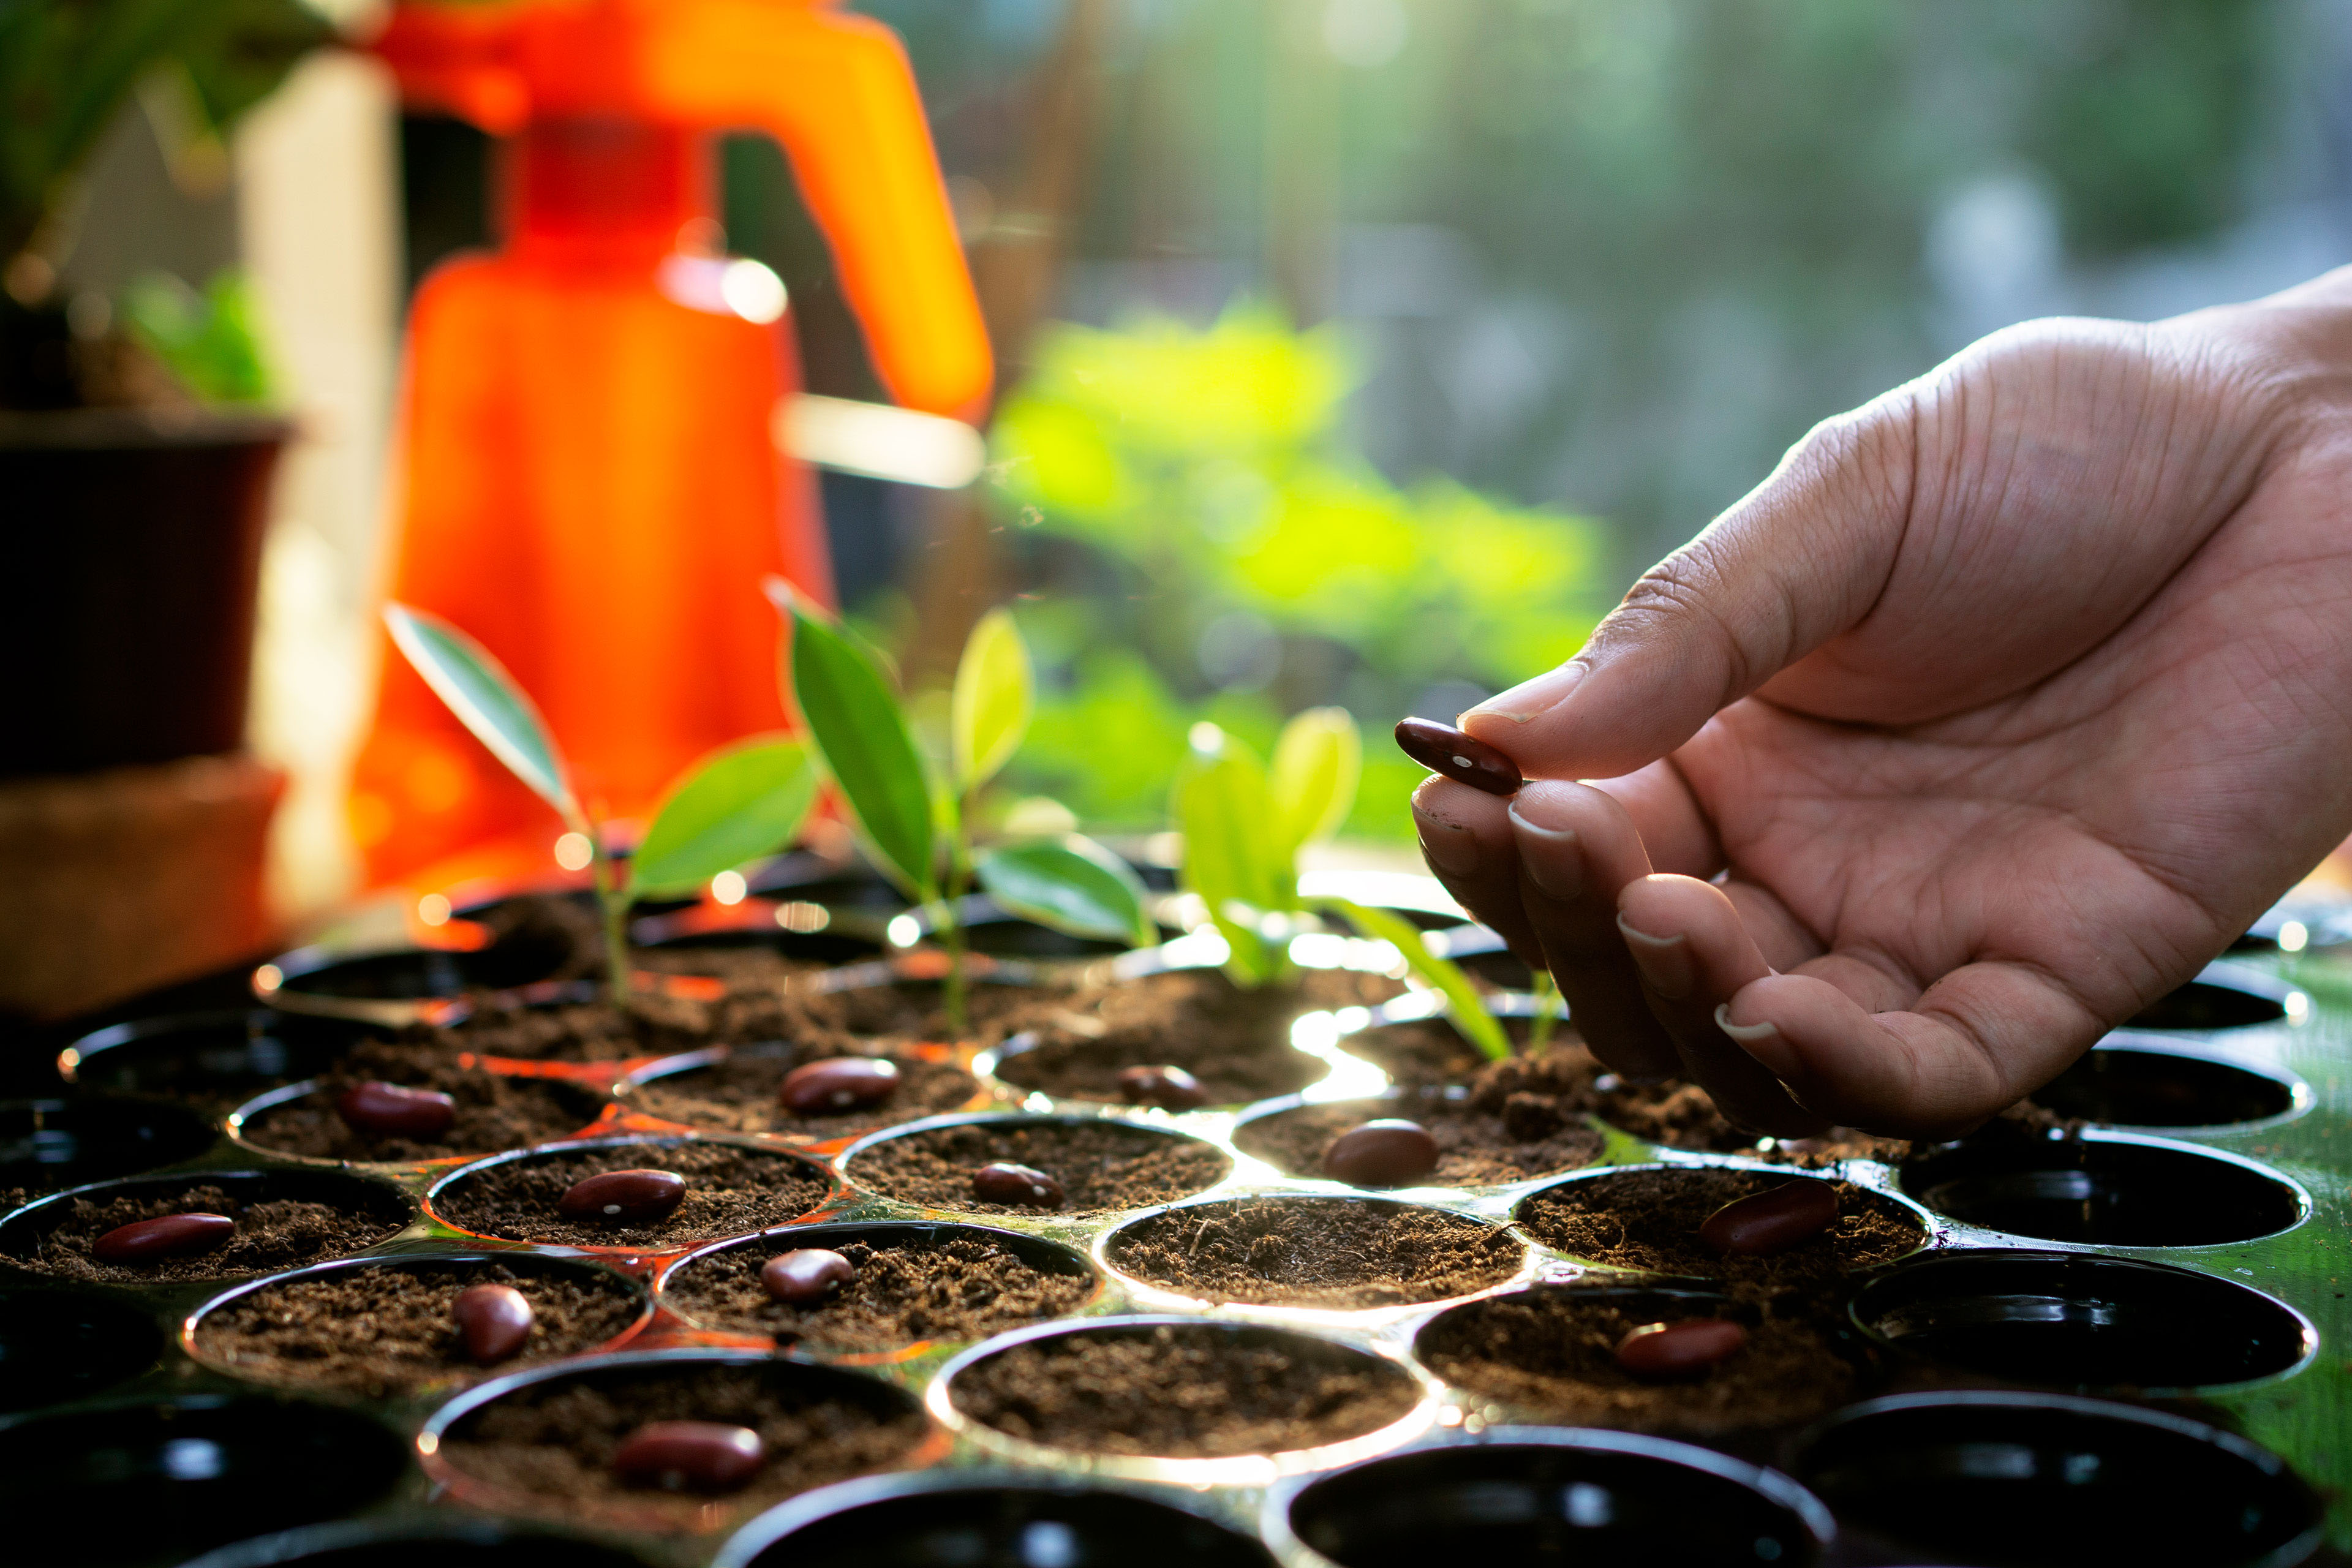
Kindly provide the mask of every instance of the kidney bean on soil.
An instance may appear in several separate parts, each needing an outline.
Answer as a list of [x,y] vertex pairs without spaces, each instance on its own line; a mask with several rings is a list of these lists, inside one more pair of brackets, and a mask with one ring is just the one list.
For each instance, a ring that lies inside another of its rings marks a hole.
[[613,1456],[614,1469],[632,1483],[674,1490],[719,1492],[739,1489],[756,1474],[766,1458],[765,1444],[756,1431],[730,1424],[692,1421],[664,1421],[641,1426]]
[[436,1139],[447,1131],[456,1115],[456,1100],[446,1093],[410,1088],[382,1081],[369,1081],[346,1089],[336,1100],[338,1112],[343,1121],[354,1131],[368,1137],[395,1137],[423,1140]]
[[1689,1376],[1706,1370],[1734,1353],[1748,1341],[1747,1330],[1737,1322],[1720,1319],[1696,1319],[1669,1323],[1654,1323],[1638,1327],[1627,1333],[1615,1349],[1615,1358],[1622,1368],[1636,1376],[1660,1379]]
[[841,1253],[821,1248],[806,1248],[783,1252],[769,1259],[761,1271],[761,1283],[772,1299],[787,1305],[803,1306],[817,1303],[856,1278],[856,1268]]
[[1397,743],[1411,758],[1434,772],[1499,797],[1515,794],[1524,782],[1517,764],[1498,750],[1454,727],[1428,720],[1408,718],[1399,721],[1394,731]]
[[827,1114],[877,1104],[893,1094],[902,1078],[898,1067],[885,1058],[835,1058],[805,1064],[784,1076],[778,1096],[784,1108],[802,1115]]
[[1121,1097],[1128,1102],[1177,1110],[1193,1109],[1208,1104],[1208,1096],[1195,1077],[1184,1069],[1174,1066],[1136,1066],[1122,1069],[1117,1077]]
[[1433,1173],[1440,1157],[1433,1137],[1417,1123],[1399,1119],[1381,1119],[1366,1122],[1339,1136],[1326,1148],[1321,1163],[1325,1175],[1360,1186],[1388,1187],[1407,1184]]
[[984,1165],[973,1173],[971,1184],[974,1196],[983,1202],[1059,1210],[1066,1201],[1063,1185],[1052,1175],[1023,1164],[1001,1162]]
[[527,1342],[535,1320],[531,1304],[521,1292],[510,1286],[485,1283],[467,1288],[457,1296],[452,1310],[469,1356],[478,1365],[488,1366],[515,1355]]
[[567,1219],[600,1219],[629,1224],[661,1219],[676,1210],[684,1199],[687,1185],[682,1176],[665,1170],[634,1169],[605,1173],[583,1179],[568,1189],[558,1202],[558,1212]]
[[222,1246],[236,1233],[236,1221],[229,1216],[206,1212],[193,1212],[164,1215],[120,1226],[100,1236],[92,1244],[92,1254],[102,1262],[134,1265],[202,1254]]
[[1837,1218],[1838,1202],[1835,1191],[1825,1182],[1798,1179],[1730,1203],[1710,1214],[1698,1229],[1701,1240],[1719,1254],[1759,1256],[1785,1251],[1826,1229]]

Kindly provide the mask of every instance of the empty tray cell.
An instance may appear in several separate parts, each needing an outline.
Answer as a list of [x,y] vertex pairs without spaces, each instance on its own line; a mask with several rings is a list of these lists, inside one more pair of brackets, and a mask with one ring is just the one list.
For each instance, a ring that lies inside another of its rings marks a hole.
[[0,1101],[0,1190],[17,1189],[37,1194],[190,1160],[212,1146],[216,1135],[213,1128],[194,1111],[155,1100],[96,1097],[74,1100],[43,1100]]
[[25,1564],[176,1563],[226,1542],[336,1517],[366,1505],[390,1489],[406,1469],[405,1446],[390,1429],[356,1412],[261,1395],[213,1395],[88,1406],[65,1414],[26,1417],[0,1428],[0,1509],[9,1521],[8,1556]]
[[1497,1427],[1480,1437],[1375,1459],[1315,1481],[1269,1509],[1276,1536],[1287,1533],[1343,1568],[1424,1568],[1428,1563],[1612,1564],[1613,1568],[1801,1568],[1817,1561],[1831,1524],[1821,1505],[1786,1478],[1713,1451],[1659,1438],[1591,1432],[1548,1433]]
[[423,1563],[436,1568],[644,1568],[644,1560],[622,1550],[581,1540],[479,1521],[388,1522],[352,1521],[310,1527],[238,1542],[185,1563],[182,1568],[415,1568]]
[[[817,1206],[830,1188],[822,1166],[793,1155],[716,1141],[647,1139],[585,1141],[492,1160],[457,1171],[426,1193],[426,1209],[443,1223],[473,1235],[549,1245],[664,1251],[755,1231],[790,1221]],[[590,1178],[625,1171],[667,1173],[681,1179],[685,1189],[674,1206],[659,1213],[629,1210],[567,1216],[560,1206],[570,1189]]]
[[360,1037],[358,1026],[338,1020],[313,1019],[258,1008],[168,1016],[111,1026],[83,1037],[59,1054],[60,1077],[84,1089],[166,1098],[217,1120],[258,1092],[312,1077],[325,1069]]
[[1985,1393],[1894,1397],[1851,1407],[1809,1436],[1798,1454],[1797,1472],[1849,1526],[1934,1561],[1958,1560],[2069,1568],[2095,1561],[2264,1565],[2300,1563],[2317,1543],[2323,1510],[2309,1489],[2276,1457],[2248,1441],[2168,1414],[2068,1396]]
[[164,1335],[146,1313],[89,1293],[15,1289],[0,1294],[0,1411],[29,1410],[83,1397],[149,1369],[163,1348]]
[[2275,1234],[2297,1224],[2308,1208],[2302,1193],[2286,1180],[2248,1162],[2198,1149],[2106,1134],[2087,1134],[2079,1139],[1990,1138],[1944,1148],[1906,1163],[1900,1174],[1905,1191],[1930,1208],[1970,1225],[2035,1239],[2118,1247],[2183,1247],[2236,1242]]
[[2263,1121],[2287,1115],[2308,1103],[2308,1091],[2291,1079],[2151,1042],[2105,1044],[2085,1054],[2059,1077],[2032,1093],[2033,1102],[2063,1117],[2111,1125],[2163,1128],[2200,1128]]
[[1919,1258],[1864,1285],[1850,1306],[1854,1323],[1882,1342],[1968,1370],[2013,1381],[2071,1387],[2184,1388],[2230,1384],[2278,1375],[2300,1366],[2315,1345],[2315,1331],[2294,1310],[2255,1289],[2215,1276],[2136,1260],[2058,1253],[1971,1251]]
[[[1229,1155],[1203,1140],[1154,1127],[1093,1118],[1004,1115],[975,1117],[882,1134],[851,1148],[842,1168],[850,1183],[922,1208],[1003,1215],[1108,1212],[1166,1203],[1213,1187],[1232,1170]],[[975,1185],[975,1173],[996,1164],[1020,1165],[1049,1176],[1061,1189],[1059,1203],[1047,1194],[1036,1203],[992,1201]]]
[[717,1558],[717,1568],[1275,1568],[1260,1542],[1163,1500],[1100,1487],[1028,1475],[956,1474],[850,1483],[823,1500],[785,1504],[737,1534]]
[[2254,972],[2231,964],[2217,963],[2150,1005],[2126,1022],[2125,1027],[2153,1030],[2214,1031],[2275,1024],[2293,1017],[2297,994],[2289,988]]
[[[0,1225],[0,1262],[41,1274],[81,1281],[132,1284],[249,1278],[343,1257],[387,1239],[415,1216],[410,1199],[387,1184],[334,1172],[282,1170],[268,1172],[205,1172],[181,1176],[131,1179],[63,1193],[17,1211]],[[185,1214],[219,1215],[235,1221],[235,1229],[209,1247],[172,1247],[127,1261],[111,1261],[96,1255],[95,1242],[125,1226]]]
[[1402,1422],[1423,1405],[1423,1388],[1400,1363],[1360,1349],[1265,1326],[1193,1320],[1148,1318],[1025,1331],[969,1352],[942,1374],[948,1405],[965,1418],[1022,1442],[1074,1452],[1135,1458],[1209,1459],[1321,1449],[1364,1437]]
[[1442,1209],[1381,1199],[1333,1196],[1260,1196],[1184,1205],[1138,1219],[1112,1233],[1105,1247],[1105,1258],[1115,1269],[1169,1291],[1204,1300],[1347,1310],[1381,1309],[1465,1296],[1506,1282],[1521,1269],[1526,1251],[1518,1239],[1502,1226]]

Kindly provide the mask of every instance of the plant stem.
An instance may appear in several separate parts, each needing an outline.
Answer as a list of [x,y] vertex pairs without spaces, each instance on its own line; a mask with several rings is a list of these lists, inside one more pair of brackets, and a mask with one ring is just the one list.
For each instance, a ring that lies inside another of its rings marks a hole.
[[615,1008],[625,1011],[632,996],[631,968],[625,918],[631,900],[627,891],[616,889],[600,827],[593,827],[587,832],[592,852],[591,866],[594,889],[601,910],[607,968],[608,995]]
[[1548,1044],[1555,1023],[1559,1016],[1561,997],[1556,981],[1547,970],[1536,973],[1532,990],[1538,1004],[1530,1026],[1527,1051],[1530,1057],[1542,1051]]
[[969,884],[971,859],[968,826],[971,801],[968,796],[955,803],[955,822],[949,838],[949,862],[940,908],[940,933],[949,959],[944,986],[944,1009],[952,1029],[960,1036],[968,1031],[966,947],[960,912],[960,900]]

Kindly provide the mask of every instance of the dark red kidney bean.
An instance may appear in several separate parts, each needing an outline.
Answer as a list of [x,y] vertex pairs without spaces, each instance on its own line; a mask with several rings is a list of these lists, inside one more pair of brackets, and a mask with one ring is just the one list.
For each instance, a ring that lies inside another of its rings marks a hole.
[[1708,1216],[1699,1227],[1700,1239],[1717,1253],[1757,1257],[1784,1251],[1825,1230],[1837,1218],[1838,1200],[1834,1189],[1826,1182],[1807,1179],[1792,1181],[1723,1205]]
[[782,1303],[799,1306],[817,1303],[856,1278],[856,1268],[841,1253],[819,1247],[786,1251],[771,1258],[761,1270],[761,1280],[769,1296]]
[[614,1455],[613,1468],[629,1482],[672,1490],[722,1492],[740,1488],[759,1471],[766,1457],[765,1444],[757,1432],[740,1426],[700,1421],[652,1422],[636,1429]]
[[534,1324],[534,1311],[527,1297],[511,1286],[486,1283],[470,1287],[459,1293],[453,1305],[453,1314],[471,1359],[478,1365],[492,1365],[517,1353],[527,1341]]
[[191,1212],[164,1215],[120,1226],[100,1236],[92,1244],[92,1254],[101,1261],[118,1264],[140,1264],[203,1254],[219,1247],[236,1233],[236,1222],[231,1217],[211,1212]]
[[1117,1078],[1122,1098],[1129,1102],[1171,1110],[1192,1110],[1208,1104],[1208,1095],[1194,1076],[1178,1066],[1137,1066],[1121,1069]]
[[433,1140],[446,1132],[455,1119],[456,1103],[449,1094],[377,1081],[357,1084],[339,1097],[336,1109],[346,1124],[365,1136]]
[[1723,1319],[1696,1319],[1669,1323],[1654,1323],[1636,1328],[1622,1337],[1615,1350],[1615,1359],[1625,1371],[1642,1378],[1668,1378],[1690,1376],[1712,1367],[1739,1349],[1748,1338],[1744,1326]]
[[1011,1163],[992,1163],[974,1172],[971,1180],[973,1194],[980,1201],[1013,1205],[1053,1209],[1061,1209],[1066,1197],[1060,1183],[1054,1176],[1025,1165]]
[[1339,1136],[1326,1148],[1321,1163],[1326,1176],[1361,1186],[1387,1187],[1409,1184],[1434,1172],[1439,1159],[1437,1145],[1429,1132],[1418,1124],[1406,1120],[1383,1119],[1368,1121]]
[[1423,719],[1409,718],[1398,721],[1394,733],[1399,747],[1416,762],[1436,773],[1500,797],[1514,795],[1524,782],[1517,764],[1501,751],[1452,726]]
[[786,1109],[802,1115],[827,1114],[877,1104],[888,1098],[900,1082],[900,1068],[886,1058],[838,1058],[812,1062],[791,1071],[782,1081],[778,1098]]
[[558,1211],[565,1218],[604,1220],[624,1223],[655,1220],[666,1217],[678,1207],[686,1193],[685,1179],[672,1172],[650,1169],[633,1169],[607,1173],[585,1178],[571,1186],[558,1202]]

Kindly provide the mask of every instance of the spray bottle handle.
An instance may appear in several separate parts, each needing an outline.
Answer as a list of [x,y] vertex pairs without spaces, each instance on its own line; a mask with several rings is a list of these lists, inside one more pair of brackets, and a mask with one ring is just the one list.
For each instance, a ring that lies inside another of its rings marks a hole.
[[649,34],[642,68],[648,95],[698,122],[757,126],[780,141],[796,174],[804,201],[830,241],[841,286],[864,329],[876,369],[896,400],[912,408],[970,418],[981,415],[993,376],[990,343],[955,227],[910,66],[895,34],[868,18],[761,0],[701,0],[667,7]]

